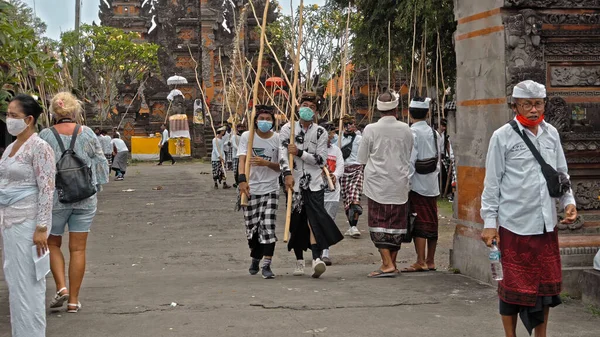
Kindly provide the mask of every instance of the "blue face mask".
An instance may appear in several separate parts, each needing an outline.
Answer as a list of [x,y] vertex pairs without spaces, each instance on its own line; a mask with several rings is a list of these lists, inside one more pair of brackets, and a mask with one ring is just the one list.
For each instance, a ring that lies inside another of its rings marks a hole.
[[270,121],[264,120],[258,120],[257,123],[258,129],[262,132],[267,132],[271,130],[273,125],[274,124]]
[[300,119],[302,119],[304,121],[313,121],[314,115],[314,111],[311,109],[307,107],[302,107],[299,109],[299,113]]

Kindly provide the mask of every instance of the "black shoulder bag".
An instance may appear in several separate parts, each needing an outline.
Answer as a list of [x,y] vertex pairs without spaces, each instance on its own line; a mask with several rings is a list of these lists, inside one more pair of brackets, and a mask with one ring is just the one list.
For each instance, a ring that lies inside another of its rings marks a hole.
[[341,150],[343,155],[343,159],[345,160],[351,155],[353,146],[353,143],[356,137],[356,135],[355,133],[352,137],[351,141],[350,143],[343,146],[342,146]]
[[513,120],[509,122],[515,132],[517,132],[524,141],[540,165],[544,176],[546,180],[549,193],[552,198],[560,198],[571,189],[571,183],[566,174],[556,171],[551,165],[547,164],[529,138],[526,134],[521,132],[516,121]]
[[434,144],[436,151],[436,156],[428,159],[417,160],[415,164],[415,171],[419,174],[423,174],[421,175],[432,173],[436,171],[439,158],[439,152],[437,138],[437,132],[432,129],[434,137]]

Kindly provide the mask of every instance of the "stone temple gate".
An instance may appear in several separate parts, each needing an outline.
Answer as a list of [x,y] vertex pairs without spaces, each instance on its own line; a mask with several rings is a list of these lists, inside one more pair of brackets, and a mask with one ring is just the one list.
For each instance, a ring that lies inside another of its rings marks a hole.
[[493,132],[514,116],[508,105],[513,86],[521,80],[531,79],[546,85],[549,99],[545,118],[560,131],[581,219],[573,226],[560,229],[560,244],[564,270],[565,290],[574,295],[580,295],[585,283],[589,282],[593,256],[600,246],[600,0],[455,0],[455,15],[458,25],[455,40],[457,59],[457,110],[454,143],[458,170],[458,192],[455,216],[457,223],[451,260],[452,265],[464,273],[490,282],[490,270],[485,247],[479,239],[483,222],[479,215],[480,200],[485,172],[485,160],[489,140]]

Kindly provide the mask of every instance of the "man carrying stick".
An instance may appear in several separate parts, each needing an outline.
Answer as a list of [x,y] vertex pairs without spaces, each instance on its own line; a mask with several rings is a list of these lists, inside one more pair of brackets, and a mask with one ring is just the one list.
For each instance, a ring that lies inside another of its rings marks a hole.
[[[313,278],[318,278],[326,271],[326,265],[321,259],[322,250],[327,249],[343,239],[342,235],[335,223],[327,213],[324,206],[324,192],[326,184],[322,174],[327,157],[328,134],[325,129],[314,123],[315,112],[302,104],[316,106],[316,95],[312,93],[306,93],[301,97],[301,107],[299,113],[300,120],[294,126],[295,144],[290,144],[290,136],[291,126],[289,122],[281,128],[280,136],[280,165],[284,176],[286,191],[294,190],[290,229],[291,237],[288,243],[288,250],[293,249],[297,259],[296,268],[293,274],[297,276],[304,275],[304,261],[303,252],[311,247],[313,258]],[[291,168],[288,157],[290,153],[296,158]]]
[[226,178],[224,167],[223,148],[224,144],[223,137],[226,131],[226,127],[224,126],[216,130],[217,133],[215,138],[212,141],[212,151],[211,156],[212,168],[212,172],[214,183],[214,188],[218,189],[218,184],[223,183],[223,189],[228,189],[232,186],[227,185]]
[[258,274],[260,262],[264,258],[262,269],[262,278],[269,279],[276,277],[271,270],[271,263],[277,239],[275,231],[279,194],[279,177],[280,173],[279,158],[279,139],[278,134],[272,131],[274,124],[274,110],[273,106],[259,105],[256,109],[255,133],[252,147],[252,154],[250,158],[252,167],[249,178],[245,173],[245,164],[247,159],[249,132],[245,132],[241,137],[238,150],[240,164],[239,169],[239,187],[240,195],[245,194],[248,199],[247,206],[242,206],[244,214],[246,234],[251,252],[252,262],[248,272],[252,275]]
[[410,158],[413,145],[413,136],[408,125],[396,119],[399,96],[387,91],[379,96],[377,102],[377,109],[382,117],[378,122],[366,126],[358,153],[358,161],[365,165],[365,194],[368,198],[368,222],[371,239],[380,252],[382,263],[379,269],[369,274],[368,277],[395,277],[398,273],[396,262],[397,253],[401,247],[402,237],[407,231],[409,210],[408,203],[408,195],[410,188]]
[[362,136],[356,134],[355,117],[346,114],[342,119],[344,130],[341,143],[341,149],[344,160],[344,175],[340,178],[341,194],[343,199],[345,212],[350,226],[345,235],[354,238],[358,238],[361,234],[357,227],[359,217],[364,212],[359,202],[363,191],[364,172],[363,167],[358,161],[357,155]]

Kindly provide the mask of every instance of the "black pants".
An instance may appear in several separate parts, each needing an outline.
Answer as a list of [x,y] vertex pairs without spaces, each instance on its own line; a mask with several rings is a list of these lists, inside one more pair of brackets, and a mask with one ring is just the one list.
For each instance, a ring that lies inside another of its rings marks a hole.
[[169,154],[168,143],[164,143],[160,149],[160,156],[159,163],[164,163],[162,162],[171,160],[170,161],[174,162],[174,160],[170,153]]
[[275,248],[275,243],[265,244],[260,244],[258,240],[258,235],[254,235],[252,240],[248,240],[248,242],[251,252],[250,256],[255,259],[261,259],[265,256],[273,256]]

